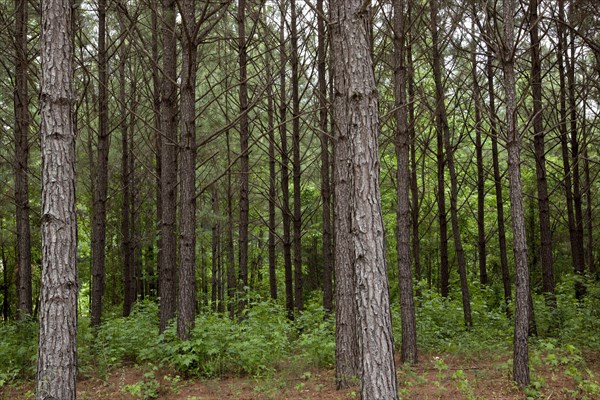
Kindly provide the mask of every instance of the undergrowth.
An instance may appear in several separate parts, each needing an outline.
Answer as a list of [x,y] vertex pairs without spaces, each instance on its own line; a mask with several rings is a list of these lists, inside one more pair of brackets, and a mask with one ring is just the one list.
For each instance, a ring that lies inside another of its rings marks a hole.
[[[270,301],[261,300],[250,301],[244,312],[235,320],[211,311],[204,311],[196,318],[195,327],[188,342],[177,339],[175,327],[171,325],[162,336],[158,334],[158,304],[148,301],[138,302],[129,318],[105,315],[105,322],[94,332],[89,326],[89,319],[84,317],[79,319],[78,350],[79,375],[106,374],[115,367],[128,363],[142,365],[170,366],[183,376],[217,377],[229,374],[269,377],[279,368],[291,363],[308,368],[332,368],[335,361],[335,319],[333,315],[328,316],[319,303],[318,297],[307,302],[305,311],[290,322],[284,308]],[[459,291],[444,299],[433,291],[421,286],[421,297],[416,299],[417,334],[420,351],[430,352],[471,354],[509,351],[512,341],[513,322],[507,318],[499,288],[494,286],[484,288],[474,287],[470,290],[474,325],[468,329],[464,325]],[[532,367],[535,371],[539,358],[546,364],[555,362],[574,367],[570,369],[582,388],[591,393],[596,393],[597,388],[590,383],[594,380],[587,373],[576,377],[575,370],[586,371],[577,355],[583,350],[600,350],[600,284],[588,282],[586,297],[581,303],[574,299],[572,278],[563,281],[557,286],[556,309],[546,308],[543,295],[534,295],[538,337],[532,339]],[[37,323],[33,321],[0,323],[0,386],[15,381],[33,379],[35,373],[37,342]],[[401,331],[399,308],[394,301],[392,305],[394,336],[399,347]]]

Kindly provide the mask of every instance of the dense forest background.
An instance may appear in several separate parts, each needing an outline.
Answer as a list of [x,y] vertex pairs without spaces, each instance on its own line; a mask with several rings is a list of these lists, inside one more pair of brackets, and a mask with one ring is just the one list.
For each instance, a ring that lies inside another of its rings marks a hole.
[[[166,360],[187,373],[213,376],[232,371],[262,375],[287,354],[299,352],[322,368],[335,364],[335,314],[341,263],[336,247],[342,224],[337,187],[344,179],[332,104],[335,100],[330,8],[321,1],[100,1],[74,3],[72,19],[77,236],[78,311],[80,330],[80,373],[126,360]],[[600,132],[600,8],[595,0],[531,0],[514,4],[512,39],[507,35],[509,1],[397,0],[364,6],[379,109],[379,158],[381,206],[385,236],[385,256],[395,338],[403,361],[417,363],[416,348],[446,352],[462,348],[480,352],[497,345],[506,349],[512,339],[516,297],[527,273],[528,335],[541,340],[538,349],[569,353],[566,363],[584,372],[582,351],[600,349],[600,231]],[[38,101],[41,72],[40,5],[32,1],[0,2],[0,178],[0,247],[3,360],[13,360],[0,369],[0,384],[31,376],[42,275],[41,200],[41,113]],[[516,197],[509,179],[511,145],[520,155],[522,214],[518,221],[513,212]],[[578,390],[590,396],[600,393],[598,384],[593,375],[579,375]],[[405,349],[408,318],[412,308],[416,343]],[[507,90],[507,71],[514,71],[514,94]],[[30,345],[17,344],[25,331]],[[514,268],[524,259],[526,269]]]

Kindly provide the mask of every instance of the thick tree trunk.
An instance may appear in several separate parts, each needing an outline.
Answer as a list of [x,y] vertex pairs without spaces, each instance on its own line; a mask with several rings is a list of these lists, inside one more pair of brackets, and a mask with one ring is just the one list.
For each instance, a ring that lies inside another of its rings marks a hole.
[[[28,21],[28,3],[24,0],[15,0],[15,86],[14,97],[15,127],[14,131],[15,139],[15,192],[18,270],[19,276],[18,296],[19,300],[19,319],[23,320],[27,316],[32,314],[32,282],[31,259],[31,241],[29,211],[28,168],[29,148],[29,130],[30,122],[28,84],[28,53],[27,49]],[[9,301],[5,298],[5,302]]]
[[239,280],[240,290],[245,290],[248,286],[248,237],[249,215],[249,137],[248,112],[247,57],[246,32],[246,0],[239,0],[237,15],[238,43],[239,71],[239,111],[240,115],[239,124],[240,150],[240,168],[239,213],[240,217],[239,222]]
[[159,331],[163,332],[166,328],[169,321],[175,316],[176,306],[176,288],[177,266],[175,229],[176,221],[176,201],[177,167],[176,162],[177,134],[176,117],[177,113],[176,34],[176,5],[174,0],[163,0],[163,11],[161,28],[163,49],[163,74],[161,88],[161,101],[160,105],[161,115],[161,199],[162,214],[160,241],[162,247],[159,252],[159,284],[160,308]]
[[181,97],[181,127],[180,188],[179,254],[180,259],[177,331],[180,339],[187,340],[194,327],[196,308],[196,192],[195,184],[196,172],[196,128],[195,121],[197,54],[195,4],[195,0],[185,0],[182,4],[182,30],[181,34],[182,50]]
[[532,124],[534,137],[534,150],[536,165],[536,172],[541,250],[542,289],[546,296],[546,303],[550,306],[557,306],[554,294],[554,282],[550,212],[550,205],[547,185],[545,159],[545,146],[542,107],[542,77],[540,51],[538,0],[530,0],[529,9],[529,29],[531,44],[530,52],[531,56],[531,81],[533,104]]
[[[495,91],[494,86],[493,55],[493,51],[488,43],[488,54],[486,66],[488,82],[489,110],[490,120],[490,134],[492,141],[492,159],[496,199],[499,248],[502,278],[507,316],[511,314],[509,306],[512,298],[512,293],[510,276],[508,264],[505,225],[503,189],[502,184],[502,176],[500,172],[499,162],[498,139],[498,133],[496,121]],[[488,9],[488,20],[491,20],[491,11]]]
[[396,61],[394,76],[394,90],[397,128],[395,148],[397,159],[397,190],[396,229],[399,281],[399,292],[401,311],[402,339],[401,350],[401,361],[412,364],[417,362],[416,326],[410,251],[410,205],[409,200],[410,182],[409,149],[410,135],[408,127],[408,120],[406,98],[406,86],[407,74],[405,62],[406,47],[405,26],[405,0],[397,0],[393,3],[394,11],[394,57]]
[[349,239],[348,247],[336,248],[336,253],[342,249],[344,255],[352,255],[345,262],[336,256],[336,263],[355,271],[354,290],[358,313],[357,324],[360,360],[361,396],[362,400],[398,398],[396,374],[393,355],[393,341],[391,329],[391,322],[379,184],[379,168],[378,139],[379,131],[378,104],[369,37],[369,10],[358,0],[335,0],[331,4],[332,47],[335,91],[334,108],[336,125],[335,136],[343,144],[336,149],[336,163],[341,179],[336,181],[347,186],[342,191],[336,190],[336,214],[348,225],[336,226],[337,237],[345,241]]
[[77,248],[77,231],[75,189],[75,138],[73,124],[72,104],[75,98],[72,89],[73,69],[72,14],[71,1],[42,1],[41,62],[42,72],[40,102],[42,165],[42,209],[41,213],[42,253],[42,271],[40,297],[39,345],[38,350],[36,384],[36,399],[41,400],[53,399],[68,400],[76,399],[76,378],[77,300],[78,288],[76,258]]
[[321,152],[321,167],[320,165],[321,179],[322,219],[323,229],[322,237],[323,265],[323,306],[325,310],[329,312],[333,310],[333,288],[332,288],[333,256],[331,214],[331,197],[329,143],[327,99],[326,62],[326,43],[327,35],[325,27],[323,0],[317,0],[316,4],[318,13],[317,20],[317,61],[318,83],[319,109],[319,121]]
[[519,386],[527,386],[530,382],[528,360],[528,339],[530,306],[529,299],[530,295],[526,237],[522,187],[520,168],[520,136],[517,124],[517,106],[514,65],[514,53],[516,49],[514,35],[514,0],[503,0],[504,29],[503,34],[503,49],[500,54],[504,77],[504,83],[506,95],[506,113],[507,135],[508,167],[509,183],[513,232],[513,243],[515,262],[516,283],[515,306],[515,319],[513,365],[513,379]]
[[106,0],[100,0],[98,4],[98,52],[97,56],[98,68],[98,99],[99,123],[97,145],[97,155],[94,172],[95,182],[93,196],[92,225],[91,245],[92,261],[92,278],[91,287],[92,293],[91,316],[91,325],[96,326],[100,324],[102,311],[102,299],[104,288],[104,284],[106,249],[106,210],[108,179],[109,132],[108,121],[108,97],[107,88],[108,84],[106,44]]
[[289,207],[289,156],[287,144],[287,126],[286,122],[287,114],[286,83],[286,67],[287,59],[285,51],[285,32],[286,20],[285,3],[280,3],[280,35],[279,39],[280,53],[280,67],[279,76],[280,84],[279,125],[281,157],[281,181],[282,197],[283,247],[286,301],[286,307],[289,317],[293,319],[294,301],[293,274],[292,268],[291,249],[292,244],[291,237],[291,211]]

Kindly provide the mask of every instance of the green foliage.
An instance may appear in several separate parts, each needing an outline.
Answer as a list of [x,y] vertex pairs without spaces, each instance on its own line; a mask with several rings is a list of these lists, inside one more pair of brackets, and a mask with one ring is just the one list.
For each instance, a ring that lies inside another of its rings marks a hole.
[[204,376],[217,376],[227,372],[248,374],[255,376],[267,375],[275,370],[276,365],[289,353],[290,332],[292,328],[282,308],[270,302],[253,303],[245,312],[243,318],[238,324],[223,316],[211,313],[198,316],[196,320],[196,326],[189,341],[178,341],[173,327],[164,334],[163,361],[171,364],[179,370],[189,375]]
[[311,301],[306,304],[305,310],[296,320],[296,326],[299,333],[297,344],[300,358],[307,363],[320,367],[333,367],[335,363],[335,319],[333,315],[327,316],[325,310],[316,301]]
[[144,374],[143,379],[133,384],[124,385],[123,390],[138,399],[147,400],[155,399],[159,396],[160,382],[156,379],[154,371],[149,371]]
[[20,379],[32,378],[35,374],[37,353],[37,324],[32,320],[28,320],[7,324],[0,324],[0,387],[9,382]]

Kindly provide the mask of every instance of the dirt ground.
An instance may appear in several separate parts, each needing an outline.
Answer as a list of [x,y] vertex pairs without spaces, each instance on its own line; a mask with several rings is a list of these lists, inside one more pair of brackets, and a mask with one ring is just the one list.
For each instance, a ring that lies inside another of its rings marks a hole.
[[[506,356],[473,355],[467,356],[423,354],[417,367],[398,367],[399,398],[415,400],[444,399],[527,399],[577,399],[599,400],[595,391],[600,385],[600,353],[584,354],[587,369],[580,378],[574,378],[565,366],[548,367],[543,365],[534,368],[532,386],[526,393],[512,384]],[[358,387],[340,391],[335,390],[334,371],[310,369],[304,367],[291,365],[284,366],[272,376],[259,378],[229,377],[218,379],[183,379],[168,369],[153,369],[132,365],[115,369],[102,379],[97,377],[80,380],[78,384],[78,400],[122,400],[155,398],[169,400],[213,400],[230,399],[249,400],[272,399],[307,400],[315,399],[332,400],[360,399]],[[34,386],[32,382],[0,388],[0,399],[32,399]]]

